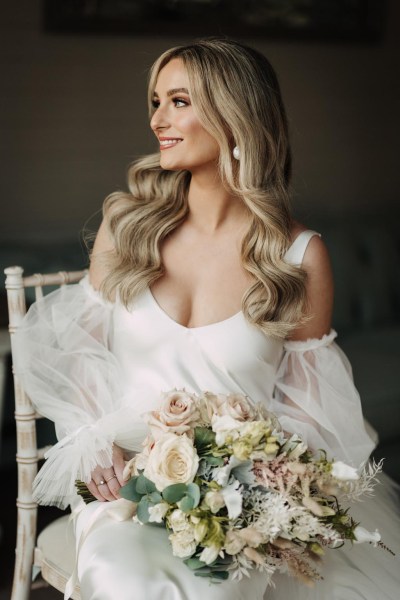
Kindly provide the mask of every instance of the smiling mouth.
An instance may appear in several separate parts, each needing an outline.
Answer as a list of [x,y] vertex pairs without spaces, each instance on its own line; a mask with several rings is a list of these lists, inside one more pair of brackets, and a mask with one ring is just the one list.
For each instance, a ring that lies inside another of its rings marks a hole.
[[175,146],[183,140],[179,138],[172,138],[170,139],[165,139],[159,140],[160,148],[160,150],[163,150]]

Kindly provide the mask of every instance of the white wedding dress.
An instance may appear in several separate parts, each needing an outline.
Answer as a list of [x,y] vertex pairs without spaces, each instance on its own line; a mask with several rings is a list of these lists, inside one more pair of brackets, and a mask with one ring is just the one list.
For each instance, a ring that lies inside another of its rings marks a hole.
[[[375,444],[364,426],[359,397],[354,387],[349,363],[334,341],[337,334],[333,331],[322,339],[303,342],[286,342],[270,338],[248,323],[241,312],[223,321],[201,327],[187,328],[172,320],[157,303],[148,288],[139,296],[129,311],[118,302],[105,303],[85,278],[79,285],[68,286],[48,296],[33,306],[14,340],[18,348],[17,374],[38,410],[56,423],[59,442],[52,450],[36,481],[35,496],[43,504],[77,505],[73,482],[78,477],[88,479],[95,464],[109,466],[112,441],[129,450],[138,451],[146,434],[141,414],[156,407],[161,391],[184,388],[191,392],[243,393],[275,412],[285,430],[299,433],[314,448],[325,448],[329,455],[357,466],[367,459]],[[400,587],[399,558],[369,544],[328,551],[321,569],[324,579],[311,589],[285,574],[275,576],[276,587],[266,587],[265,576],[257,571],[237,584],[229,580],[218,585],[194,576],[180,559],[173,557],[165,530],[128,521],[116,522],[99,507],[107,504],[96,502],[85,506],[79,501],[75,526],[79,551],[78,572],[83,600],[312,600],[396,600]],[[378,528],[386,545],[400,552],[400,525],[397,487],[385,476],[375,495],[354,506],[352,512],[368,530]],[[316,233],[310,231],[300,234],[285,256],[288,262],[300,265],[309,240]]]

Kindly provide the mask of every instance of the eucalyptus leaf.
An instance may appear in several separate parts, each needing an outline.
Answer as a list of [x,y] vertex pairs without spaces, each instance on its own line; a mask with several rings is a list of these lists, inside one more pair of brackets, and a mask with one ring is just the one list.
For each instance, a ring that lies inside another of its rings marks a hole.
[[212,575],[213,580],[214,578],[220,581],[227,580],[229,577],[229,572],[227,571],[214,571],[213,570]]
[[177,503],[187,494],[188,488],[187,484],[182,484],[173,484],[165,488],[162,493],[164,500],[170,504]]
[[142,495],[151,493],[157,491],[155,484],[144,476],[143,474],[142,474],[138,476],[136,486],[136,491]]
[[184,496],[180,502],[178,504],[179,509],[186,513],[190,512],[194,507],[194,499],[190,496]]
[[191,558],[186,559],[183,561],[191,570],[195,570],[204,568],[205,564],[205,563],[198,558],[194,557],[189,557]]
[[150,505],[149,501],[146,497],[142,497],[137,507],[137,516],[140,522],[144,524],[146,524],[149,520],[150,515],[149,514],[149,505]]
[[136,489],[136,483],[138,478],[139,477],[135,476],[128,481],[125,485],[120,488],[119,492],[120,496],[128,500],[135,502],[140,502],[141,498],[142,498],[143,494],[138,493]]
[[148,495],[149,500],[154,504],[156,504],[161,503],[163,499],[161,495],[158,491],[154,492],[153,492]]
[[193,499],[193,507],[191,508],[196,508],[199,504],[201,495],[200,494],[200,487],[195,483],[190,483],[187,485],[188,489],[187,495],[191,498]]

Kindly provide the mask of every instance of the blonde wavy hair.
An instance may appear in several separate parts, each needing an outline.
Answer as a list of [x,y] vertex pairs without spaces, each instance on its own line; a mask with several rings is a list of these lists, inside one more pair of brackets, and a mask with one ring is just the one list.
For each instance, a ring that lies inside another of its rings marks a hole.
[[[241,257],[244,269],[252,275],[254,282],[242,298],[242,309],[246,318],[268,335],[284,338],[303,320],[306,300],[304,270],[285,263],[284,256],[290,244],[291,217],[289,207],[289,185],[291,170],[291,156],[286,115],[276,74],[267,59],[260,53],[239,43],[224,39],[206,39],[184,46],[175,47],[162,54],[151,69],[148,92],[150,116],[153,112],[152,101],[159,71],[173,58],[183,60],[189,78],[191,102],[202,125],[215,139],[220,147],[219,168],[221,179],[234,196],[241,196],[250,214],[250,223],[242,242]],[[137,160],[130,168],[128,176],[129,193],[117,192],[106,198],[103,209],[116,249],[108,258],[108,275],[103,282],[102,291],[110,299],[118,287],[118,295],[125,306],[130,306],[137,295],[164,274],[160,250],[163,240],[184,221],[188,211],[187,195],[191,174],[187,171],[170,171],[162,170],[158,153]],[[240,161],[233,159],[232,150],[236,144],[240,149]]]

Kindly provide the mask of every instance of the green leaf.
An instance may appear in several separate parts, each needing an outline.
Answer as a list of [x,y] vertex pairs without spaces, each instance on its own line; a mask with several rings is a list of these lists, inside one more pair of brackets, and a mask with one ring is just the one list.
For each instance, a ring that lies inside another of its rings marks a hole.
[[151,481],[142,474],[138,476],[136,484],[136,491],[142,495],[149,494],[153,492],[157,491],[155,484]]
[[137,516],[140,522],[144,524],[146,524],[149,520],[150,515],[149,514],[149,507],[150,503],[146,497],[142,497],[137,507]]
[[162,502],[164,500],[159,492],[153,492],[147,496],[149,499],[154,505]]
[[173,484],[165,488],[162,493],[164,500],[170,504],[176,503],[180,501],[187,493],[188,486],[185,484],[178,483],[180,484]]
[[227,571],[213,571],[212,574],[212,578],[214,578],[221,581],[226,580],[229,578],[229,572]]
[[204,568],[205,564],[205,563],[198,558],[194,557],[189,557],[191,558],[186,559],[183,561],[191,570],[195,570],[199,569]]
[[186,496],[182,498],[182,500],[178,503],[178,507],[184,512],[187,513],[191,511],[194,507],[194,499],[190,496]]
[[211,429],[204,427],[196,427],[194,431],[194,445],[198,451],[199,455],[203,452],[209,450],[211,446],[215,443],[215,433]]
[[187,486],[188,490],[187,495],[191,498],[193,499],[193,507],[191,508],[195,508],[199,505],[200,499],[200,487],[195,483],[189,483]]
[[209,466],[222,466],[224,463],[224,461],[222,457],[208,456],[204,456],[203,458]]
[[138,478],[139,477],[135,476],[128,481],[124,486],[120,488],[119,492],[122,497],[128,500],[135,502],[140,502],[141,498],[142,498],[143,494],[138,493],[136,489],[136,483]]
[[209,571],[205,572],[199,571],[195,571],[194,575],[198,577],[208,578],[212,581],[210,582],[218,583],[222,580],[226,580],[229,576],[229,572],[213,572]]

